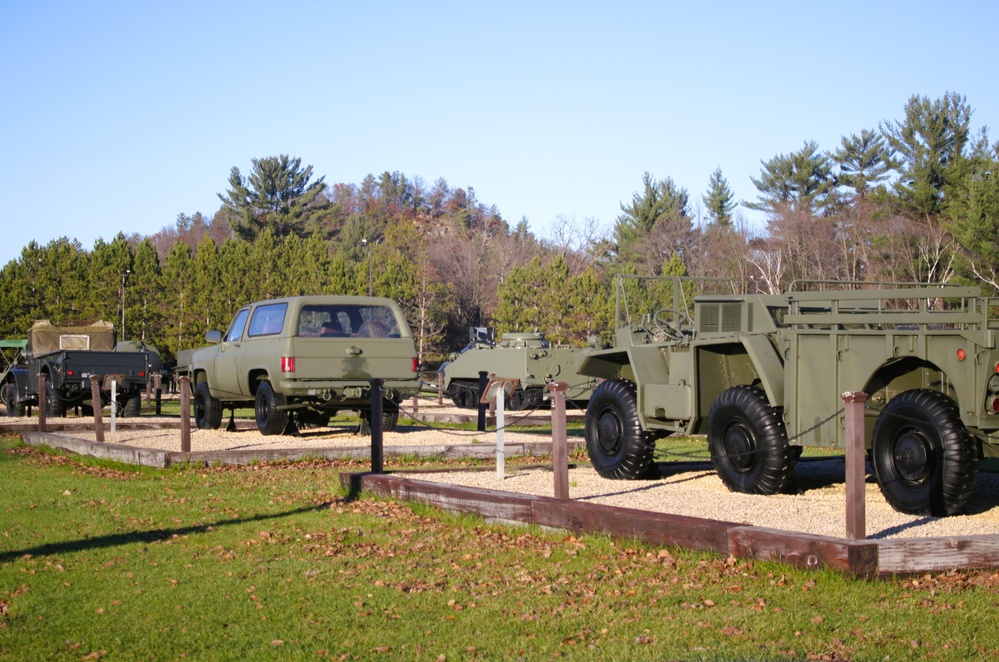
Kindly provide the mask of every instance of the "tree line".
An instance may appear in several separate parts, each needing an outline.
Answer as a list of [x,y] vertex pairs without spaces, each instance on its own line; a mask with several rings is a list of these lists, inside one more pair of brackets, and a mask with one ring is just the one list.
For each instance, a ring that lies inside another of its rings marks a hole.
[[[36,318],[66,325],[103,319],[117,323],[121,338],[140,339],[158,348],[168,361],[180,350],[202,345],[205,331],[224,327],[240,304],[265,298],[312,293],[365,294],[393,297],[404,306],[426,363],[432,364],[466,343],[468,326],[494,325],[498,331],[540,329],[558,343],[583,344],[592,334],[613,335],[613,278],[619,274],[696,276],[728,279],[739,292],[781,292],[797,279],[843,282],[976,283],[992,295],[999,290],[999,142],[990,144],[987,129],[971,130],[972,109],[963,95],[949,92],[937,99],[914,95],[905,103],[903,117],[844,137],[835,149],[822,151],[814,141],[805,141],[800,149],[762,161],[754,201],[736,201],[722,170],[717,168],[696,201],[670,177],[658,179],[648,172],[609,229],[592,219],[557,218],[545,238],[533,235],[525,218],[511,225],[495,207],[479,202],[473,188],[453,188],[442,178],[431,184],[396,171],[367,176],[360,184],[328,184],[298,158],[285,155],[255,159],[247,176],[234,166],[213,216],[179,214],[175,224],[149,236],[119,234],[86,250],[78,241],[63,237],[44,246],[32,242],[0,271],[0,337],[21,337]],[[739,204],[765,214],[766,227],[754,230],[737,210]]]

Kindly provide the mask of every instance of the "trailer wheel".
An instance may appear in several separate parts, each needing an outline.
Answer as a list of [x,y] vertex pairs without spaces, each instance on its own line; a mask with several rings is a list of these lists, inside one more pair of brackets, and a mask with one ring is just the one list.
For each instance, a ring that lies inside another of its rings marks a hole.
[[754,494],[775,494],[786,490],[793,477],[796,455],[788,444],[786,432],[779,411],[771,406],[764,392],[754,387],[741,385],[724,390],[715,401],[709,413],[707,438],[712,461],[719,476],[728,489],[735,492]]
[[18,402],[19,396],[17,389],[16,383],[12,381],[8,381],[3,384],[0,391],[0,396],[2,396],[2,401],[6,408],[7,417],[23,417],[25,413],[25,409],[24,405]]
[[194,404],[194,416],[196,425],[200,429],[218,429],[221,425],[223,410],[221,402],[216,398],[211,395],[207,382],[199,382],[195,388],[193,400]]
[[286,395],[275,392],[268,381],[262,381],[257,390],[255,404],[255,417],[259,431],[264,435],[275,435],[283,433],[287,427],[289,414],[287,410],[282,408],[287,404]]
[[917,389],[901,393],[886,404],[875,424],[871,456],[874,472],[882,493],[891,506],[899,512],[917,515],[944,516],[959,512],[971,496],[977,476],[977,454],[974,441],[961,421],[957,407],[952,399],[940,392],[924,389]]
[[642,431],[638,415],[635,383],[624,379],[613,379],[601,383],[595,391],[586,411],[585,422],[585,433],[587,449],[591,463],[600,476],[612,479],[638,479],[659,476],[653,461],[654,441]]

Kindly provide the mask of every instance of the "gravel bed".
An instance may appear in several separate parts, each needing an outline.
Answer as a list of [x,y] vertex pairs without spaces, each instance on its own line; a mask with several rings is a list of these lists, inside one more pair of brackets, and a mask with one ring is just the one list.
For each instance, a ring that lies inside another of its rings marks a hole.
[[[614,481],[600,478],[587,462],[569,470],[571,499],[652,511],[738,522],[752,525],[845,538],[845,491],[843,458],[839,457],[823,460],[806,459],[799,462],[795,475],[800,494],[757,496],[728,492],[708,463],[662,463],[663,478],[649,481]],[[899,514],[890,507],[870,477],[866,486],[866,525],[868,537],[876,539],[988,535],[999,535],[999,474],[981,472],[966,514],[944,518],[922,517]],[[254,429],[229,432],[192,429],[191,441],[192,451],[367,447],[371,437],[355,434],[356,424],[334,422],[333,427],[302,431],[299,436],[262,436]],[[536,495],[554,495],[553,476],[549,470],[515,470],[508,464],[508,473],[501,481],[493,471],[420,473],[416,479]],[[421,426],[400,425],[397,431],[382,434],[385,446],[414,446],[478,444],[495,445],[496,433],[445,429],[448,424],[432,424],[433,431]],[[113,434],[105,421],[105,442],[180,452],[179,430],[117,430]],[[551,441],[547,434],[505,431],[506,443]],[[81,430],[60,433],[94,441],[94,432],[84,427],[90,419],[64,418],[62,423],[80,422]],[[420,413],[470,413],[456,408],[421,405]],[[163,420],[177,423],[177,418],[144,416],[137,420],[147,423]],[[0,423],[37,422],[37,418],[4,418]]]

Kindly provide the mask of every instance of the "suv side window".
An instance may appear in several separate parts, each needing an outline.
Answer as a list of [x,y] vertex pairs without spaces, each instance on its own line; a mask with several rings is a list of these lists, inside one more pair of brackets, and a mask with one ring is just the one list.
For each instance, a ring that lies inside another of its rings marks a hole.
[[268,335],[276,335],[280,333],[283,327],[284,323],[285,314],[287,310],[287,302],[271,304],[259,306],[254,310],[250,320],[248,331],[248,337],[254,337]]
[[242,336],[249,310],[247,308],[239,311],[232,324],[223,341],[228,342],[239,340]]

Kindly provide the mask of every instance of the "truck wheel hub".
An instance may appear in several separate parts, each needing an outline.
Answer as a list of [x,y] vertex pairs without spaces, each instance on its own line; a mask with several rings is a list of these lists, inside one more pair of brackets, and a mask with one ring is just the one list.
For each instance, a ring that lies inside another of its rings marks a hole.
[[913,482],[921,481],[926,478],[929,456],[925,439],[920,435],[914,432],[907,432],[899,437],[896,442],[893,457],[897,471],[903,479]]

